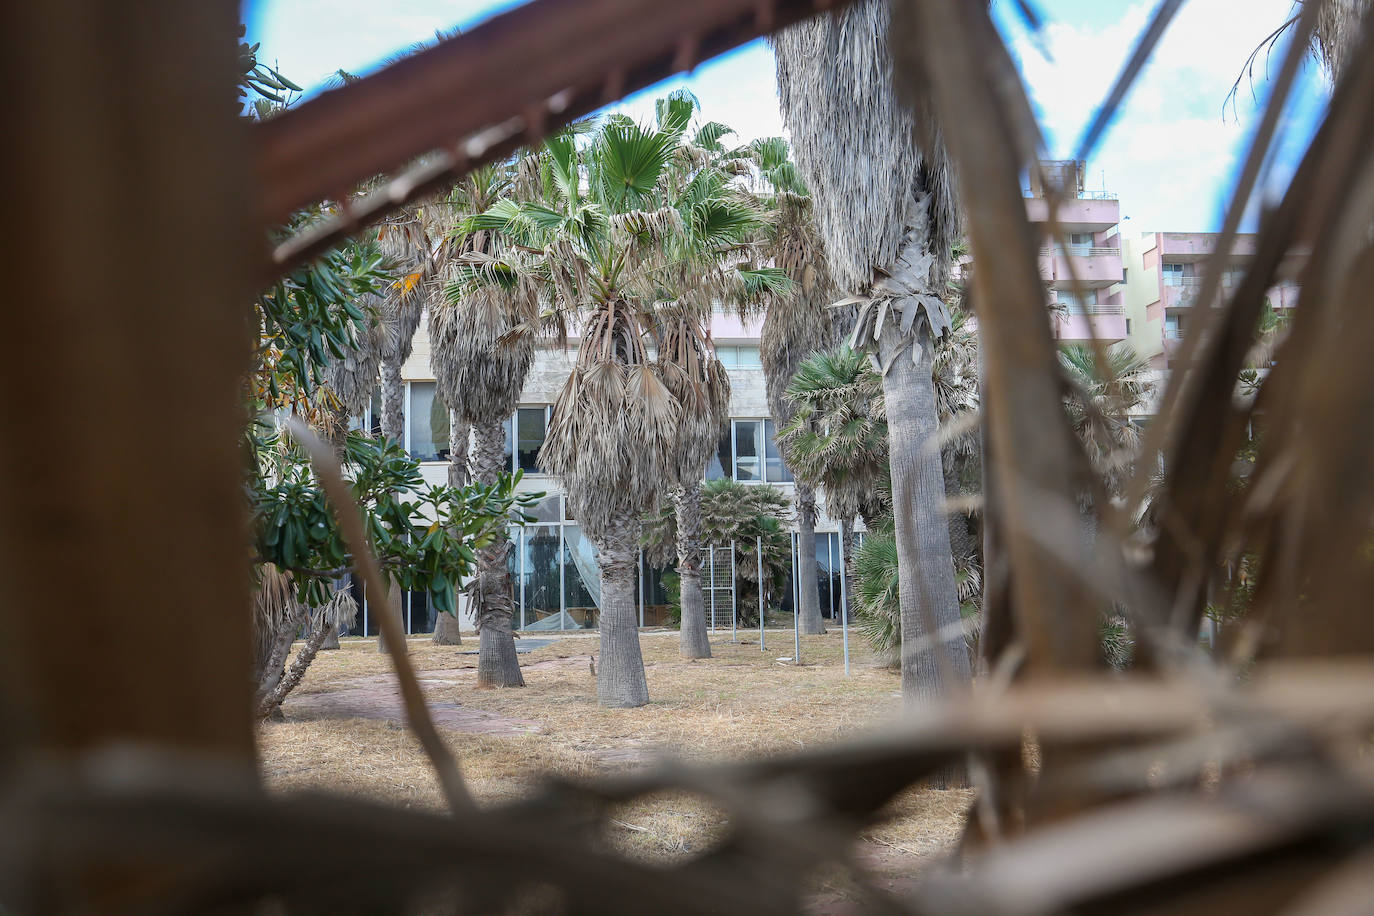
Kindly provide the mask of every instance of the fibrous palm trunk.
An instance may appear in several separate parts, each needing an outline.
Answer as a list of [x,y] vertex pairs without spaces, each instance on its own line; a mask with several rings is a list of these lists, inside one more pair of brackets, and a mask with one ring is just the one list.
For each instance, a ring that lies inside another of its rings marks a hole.
[[[512,632],[513,594],[508,558],[513,548],[508,538],[501,538],[477,551],[478,564],[475,582],[470,587],[479,638],[479,653],[477,683],[479,687],[525,687],[520,669]],[[505,465],[504,431],[500,419],[489,419],[474,425],[473,471],[476,482],[483,485],[495,484]]]
[[824,633],[819,602],[818,566],[816,556],[816,538],[815,534],[816,508],[815,493],[812,486],[796,481],[796,508],[798,532],[798,559],[797,574],[799,578],[798,626],[801,633],[811,635]]
[[[468,484],[468,471],[467,462],[469,446],[469,426],[461,422],[456,411],[450,410],[450,460],[447,470],[447,479],[450,486],[460,487]],[[432,641],[438,645],[461,645],[461,622],[457,605],[457,595],[455,595],[455,613],[437,613]]]
[[[938,423],[932,378],[933,345],[924,325],[913,344],[906,342],[892,321],[878,341],[880,360],[890,367],[882,379],[888,417],[894,524],[899,560],[899,596],[901,612],[902,688],[904,701],[909,707],[932,702],[970,682],[971,670],[962,631],[947,520],[944,512],[945,488],[941,456],[937,443]],[[915,361],[909,347],[915,347]]]
[[600,630],[600,663],[597,671],[599,704],[603,706],[624,708],[647,705],[649,698],[638,631],[638,621],[634,590],[634,572],[640,529],[640,519],[636,513],[622,509],[612,513],[604,535],[596,544],[599,553],[601,593]]
[[702,553],[701,534],[702,525],[700,484],[680,488],[675,488],[674,497],[676,512],[678,567],[681,606],[680,655],[686,658],[711,658],[701,579]]
[[[382,433],[385,439],[404,444],[404,384],[401,372],[402,360],[384,358],[380,363],[381,416]],[[375,612],[392,614],[400,622],[404,632],[403,593],[394,583],[390,583],[385,607],[376,607]],[[379,629],[377,648],[379,652],[386,652],[385,638]]]

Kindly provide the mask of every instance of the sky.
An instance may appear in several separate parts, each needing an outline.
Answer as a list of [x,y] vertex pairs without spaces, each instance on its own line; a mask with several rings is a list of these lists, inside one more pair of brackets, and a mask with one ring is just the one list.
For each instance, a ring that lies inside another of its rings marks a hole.
[[[1268,59],[1262,55],[1230,104],[1226,98],[1252,50],[1289,16],[1294,0],[1187,0],[1087,166],[1087,188],[1119,195],[1124,231],[1217,231],[1242,152],[1259,121],[1261,107],[1282,55],[1282,46]],[[248,38],[262,43],[259,56],[309,91],[325,86],[335,69],[365,74],[415,42],[433,38],[435,31],[470,27],[519,0],[369,0],[260,0],[247,4]],[[1050,158],[1067,158],[1150,17],[1156,0],[1041,0],[1036,4],[1046,20],[1041,33],[1033,36],[1007,0],[994,0],[994,10],[1041,120]],[[771,50],[760,40],[612,106],[644,120],[651,116],[653,98],[683,85],[701,100],[704,117],[731,125],[743,140],[785,133],[778,107]],[[1267,191],[1279,192],[1313,127],[1328,89],[1314,66],[1308,65],[1300,81]]]

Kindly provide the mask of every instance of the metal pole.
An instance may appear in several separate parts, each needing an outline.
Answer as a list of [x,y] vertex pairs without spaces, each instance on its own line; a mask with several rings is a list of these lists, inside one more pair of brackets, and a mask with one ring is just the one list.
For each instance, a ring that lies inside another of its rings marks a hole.
[[730,543],[732,607],[732,642],[738,642],[738,611],[735,542],[733,538]]
[[847,624],[848,611],[847,602],[847,582],[843,539],[845,535],[844,523],[841,521],[838,541],[839,549],[840,584],[841,595],[840,610],[842,625],[842,636],[845,670],[846,677],[850,676],[850,661]]
[[793,585],[794,620],[794,664],[800,665],[799,601],[800,591],[800,583],[797,576],[799,561],[799,539],[794,532],[793,539],[792,571]]
[[715,589],[716,583],[714,571],[714,546],[708,547],[709,553],[709,561],[708,565],[710,586],[709,590],[711,597],[710,626],[710,632],[715,633],[715,606],[716,600]]
[[760,648],[761,652],[765,651],[765,638],[764,615],[765,611],[763,569],[763,562],[761,540],[761,536],[756,536],[756,544],[758,568],[758,591]]

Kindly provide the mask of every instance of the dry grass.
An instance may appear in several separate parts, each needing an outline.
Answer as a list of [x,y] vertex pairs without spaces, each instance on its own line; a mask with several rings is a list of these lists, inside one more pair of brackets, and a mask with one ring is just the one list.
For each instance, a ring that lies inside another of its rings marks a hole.
[[[449,703],[539,725],[535,733],[490,735],[444,730],[479,801],[510,800],[528,792],[542,772],[578,777],[633,766],[664,756],[695,761],[742,759],[818,746],[879,725],[898,714],[900,681],[895,670],[879,667],[859,641],[852,641],[852,677],[844,676],[839,632],[802,639],[802,667],[775,660],[792,654],[792,632],[769,632],[767,653],[760,653],[756,630],[732,645],[728,632],[712,637],[713,659],[690,661],[677,656],[677,632],[645,632],[642,642],[652,703],[636,710],[600,709],[589,663],[598,646],[595,636],[572,635],[521,656],[526,689],[476,690],[475,671],[475,639],[459,647],[438,647],[425,638],[410,640],[411,655],[423,681],[427,672],[445,672],[425,685],[431,703]],[[296,718],[288,701],[286,722],[265,723],[261,730],[262,769],[270,786],[280,790],[318,789],[359,795],[407,806],[440,806],[439,788],[417,743],[402,723],[370,718]],[[903,872],[948,849],[957,838],[968,802],[968,792],[921,790],[904,794],[891,808],[891,820],[870,832],[864,855],[885,871]],[[673,796],[638,802],[619,813],[615,843],[635,855],[657,860],[699,851],[720,834],[722,815],[697,799]],[[297,692],[300,697],[388,682],[389,664],[372,639],[344,640],[340,651],[320,654]]]

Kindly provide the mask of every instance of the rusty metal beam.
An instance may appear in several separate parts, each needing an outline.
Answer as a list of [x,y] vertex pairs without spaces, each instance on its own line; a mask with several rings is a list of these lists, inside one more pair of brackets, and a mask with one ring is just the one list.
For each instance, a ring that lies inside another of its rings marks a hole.
[[[327,200],[340,204],[342,212],[276,247],[267,271],[275,275],[316,255],[360,228],[420,195],[626,95],[824,9],[843,5],[843,0],[698,0],[668,4],[655,0],[534,0],[357,82],[322,94],[253,128],[259,186],[258,218],[264,227],[280,224],[297,208]],[[408,170],[367,197],[348,200],[359,183],[408,165]]]

